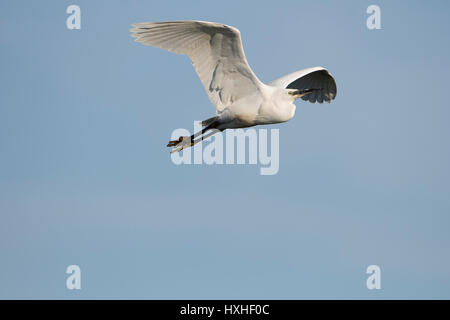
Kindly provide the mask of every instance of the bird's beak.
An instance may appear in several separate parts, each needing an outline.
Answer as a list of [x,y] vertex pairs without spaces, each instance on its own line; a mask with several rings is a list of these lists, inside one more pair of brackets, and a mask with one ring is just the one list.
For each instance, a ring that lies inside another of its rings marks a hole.
[[306,95],[312,92],[321,89],[304,89],[300,90],[297,90],[289,91],[289,94],[298,98]]

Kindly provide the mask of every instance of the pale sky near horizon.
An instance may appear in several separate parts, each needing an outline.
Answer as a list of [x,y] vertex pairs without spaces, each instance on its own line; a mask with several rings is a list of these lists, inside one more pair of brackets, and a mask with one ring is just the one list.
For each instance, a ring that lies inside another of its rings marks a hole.
[[[307,299],[311,298],[370,299],[450,298],[450,149],[450,105],[445,97],[448,91],[450,11],[449,1],[244,1],[27,1],[0,1],[0,298],[59,299],[135,298],[140,299],[241,299]],[[274,176],[261,176],[257,165],[173,165],[165,144],[175,128],[192,129],[193,121],[212,117],[215,112],[188,58],[133,42],[129,30],[133,22],[194,19],[219,22],[239,28],[247,58],[256,75],[265,83],[296,70],[320,65],[329,69],[338,83],[338,96],[331,104],[320,105],[297,101],[296,117],[287,123],[268,127],[280,129],[280,171]],[[82,290],[66,290],[66,268],[70,265],[79,265],[82,273]],[[366,29],[366,8],[373,3],[381,6],[381,30]],[[81,7],[81,30],[66,29],[66,8],[73,3]],[[381,266],[381,290],[366,289],[366,267],[373,264]]]

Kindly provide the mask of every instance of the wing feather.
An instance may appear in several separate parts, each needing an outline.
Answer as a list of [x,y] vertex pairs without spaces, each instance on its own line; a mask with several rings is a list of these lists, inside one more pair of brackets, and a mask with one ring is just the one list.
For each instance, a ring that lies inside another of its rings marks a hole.
[[295,72],[284,76],[269,83],[269,85],[283,88],[304,90],[307,89],[320,89],[302,97],[303,101],[309,101],[313,103],[317,102],[321,103],[325,101],[329,103],[337,96],[337,89],[335,81],[332,75],[324,67],[314,67]]
[[262,84],[253,72],[247,62],[242,46],[242,42],[239,30],[233,27],[217,23],[198,21],[171,21],[167,22],[141,23],[133,24],[134,28],[130,30],[135,41],[167,50],[175,53],[188,55],[211,101],[215,105],[217,110],[221,111],[231,103],[259,90]]

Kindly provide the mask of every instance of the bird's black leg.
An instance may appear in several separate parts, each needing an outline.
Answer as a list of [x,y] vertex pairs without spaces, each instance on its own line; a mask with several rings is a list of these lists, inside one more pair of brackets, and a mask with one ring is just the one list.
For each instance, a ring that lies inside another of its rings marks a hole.
[[[192,146],[204,139],[212,135],[213,134],[210,134],[206,136],[204,136],[199,139],[197,139],[198,137],[202,135],[209,130],[212,130],[217,128],[215,127],[219,125],[219,121],[213,121],[208,125],[200,131],[190,136],[190,146]],[[167,146],[168,147],[174,147],[183,142],[183,139],[189,137],[181,137],[177,140],[170,140]],[[225,129],[219,129],[221,132]],[[203,122],[201,123],[203,123],[209,120],[209,119]]]

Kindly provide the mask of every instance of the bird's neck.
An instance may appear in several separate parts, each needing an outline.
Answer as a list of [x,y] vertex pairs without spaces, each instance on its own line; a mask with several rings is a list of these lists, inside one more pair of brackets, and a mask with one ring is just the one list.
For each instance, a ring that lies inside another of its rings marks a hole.
[[288,90],[284,89],[280,89],[276,94],[276,96],[274,100],[276,105],[277,112],[281,122],[284,122],[289,120],[294,116],[296,108],[294,101],[296,100],[295,96],[290,95]]

